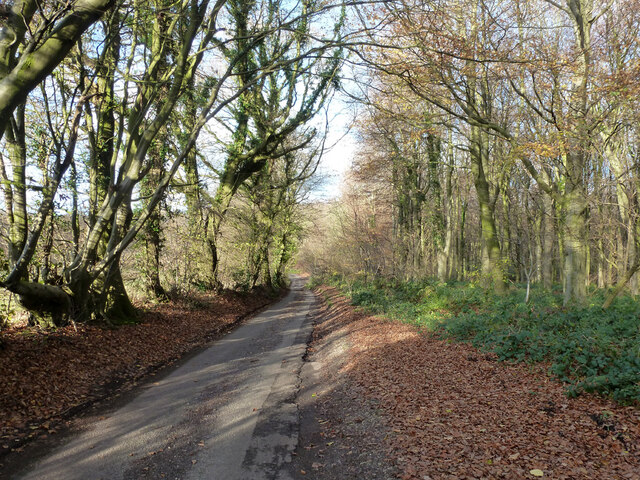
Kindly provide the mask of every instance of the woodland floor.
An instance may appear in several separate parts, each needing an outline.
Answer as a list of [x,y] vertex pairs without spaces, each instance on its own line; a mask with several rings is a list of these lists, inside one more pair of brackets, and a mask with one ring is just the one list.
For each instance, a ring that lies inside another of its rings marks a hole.
[[[568,400],[561,385],[547,377],[546,367],[504,363],[465,344],[453,343],[421,332],[411,326],[374,317],[355,310],[334,288],[322,288],[317,292],[326,299],[316,312],[316,326],[307,357],[321,366],[317,381],[306,388],[304,376],[299,397],[309,401],[301,407],[302,421],[299,446],[292,464],[294,477],[320,480],[361,479],[520,479],[540,477],[559,479],[640,479],[640,410],[590,395]],[[50,437],[65,427],[68,417],[107,395],[129,389],[144,376],[223,333],[242,317],[270,302],[266,295],[240,296],[229,294],[222,297],[202,297],[196,306],[161,305],[145,313],[140,324],[108,330],[88,326],[68,327],[49,334],[25,327],[3,332],[4,349],[0,351],[0,448],[5,453],[22,449],[26,439]]]
[[317,427],[301,434],[301,443],[294,464],[300,477],[320,480],[335,478],[389,478],[392,474],[402,479],[520,479],[540,477],[559,479],[640,479],[640,410],[591,395],[570,399],[565,396],[562,385],[550,379],[546,373],[546,366],[502,363],[466,344],[453,343],[418,331],[415,327],[370,316],[356,310],[331,287],[317,291],[326,298],[325,311],[315,330],[310,359],[336,338],[348,344],[346,358],[332,363],[339,366],[339,372],[325,379],[336,384],[318,394],[314,411]]
[[200,295],[187,301],[161,304],[150,308],[142,314],[139,323],[108,329],[87,325],[70,326],[49,332],[26,326],[13,327],[1,332],[2,347],[0,351],[0,472],[3,466],[3,457],[11,452],[20,452],[26,443],[35,439],[43,441],[65,428],[72,416],[101,400],[130,390],[146,375],[173,363],[189,352],[207,344],[227,331],[240,320],[275,300],[264,293],[259,291],[244,295],[227,292],[221,295]]

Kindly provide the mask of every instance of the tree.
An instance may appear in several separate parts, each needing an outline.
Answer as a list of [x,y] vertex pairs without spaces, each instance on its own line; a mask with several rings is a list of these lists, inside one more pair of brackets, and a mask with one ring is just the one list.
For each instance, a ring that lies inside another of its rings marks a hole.
[[[602,145],[611,153],[613,137],[602,129],[615,116],[619,117],[627,101],[629,87],[623,76],[601,67],[620,64],[620,51],[632,52],[634,42],[608,19],[617,11],[630,10],[614,1],[598,7],[593,2],[576,0],[527,2],[511,1],[484,2],[461,0],[447,3],[399,1],[368,9],[374,48],[362,49],[361,57],[369,68],[376,71],[386,86],[403,82],[413,93],[451,118],[465,123],[466,127],[457,131],[466,134],[480,211],[484,253],[483,269],[500,289],[507,271],[505,261],[514,256],[512,265],[521,265],[523,247],[511,241],[510,192],[500,190],[511,186],[497,172],[509,167],[511,159],[517,160],[524,171],[533,178],[539,191],[544,192],[538,215],[540,252],[558,251],[562,258],[561,274],[564,284],[565,304],[584,301],[591,268],[590,228],[591,190],[596,185],[609,188],[590,174],[597,166]],[[551,278],[551,255],[540,253],[539,269],[548,286]],[[595,132],[603,133],[606,143],[600,143]],[[500,234],[497,218],[505,216]],[[634,31],[635,20],[628,19],[630,32]],[[504,211],[495,210],[501,197]]]
[[7,19],[0,31],[0,139],[4,133],[15,109],[25,103],[28,94],[44,80],[67,55],[86,30],[94,23],[114,4],[113,0],[78,0],[69,6],[63,5],[57,10],[45,11],[36,0],[15,0],[7,15]]
[[[272,159],[288,153],[279,149],[284,139],[295,132],[306,140],[288,151],[303,147],[314,137],[311,129],[304,133],[301,125],[310,120],[328,97],[342,59],[334,46],[340,42],[339,27],[325,38],[310,36],[311,22],[331,9],[307,3],[287,9],[284,5],[265,2],[190,1],[177,4],[158,1],[147,3],[138,0],[133,10],[113,9],[102,24],[86,30],[73,55],[63,62],[53,74],[64,81],[47,84],[39,97],[28,97],[25,111],[37,113],[32,102],[43,101],[49,125],[40,143],[56,146],[44,151],[45,162],[31,162],[43,183],[34,185],[38,196],[38,211],[25,211],[26,186],[20,168],[2,170],[5,195],[14,215],[14,258],[1,286],[19,295],[23,304],[46,321],[59,324],[66,318],[119,320],[133,314],[120,271],[120,261],[123,253],[150,219],[153,232],[154,216],[177,171],[183,164],[193,186],[200,184],[194,151],[201,129],[227,113],[244,111],[246,99],[262,97],[264,112],[251,111],[246,135],[232,163],[222,174],[221,190],[213,196],[223,214],[228,205],[228,191],[235,192],[240,184]],[[70,188],[73,249],[62,254],[63,272],[61,281],[42,283],[27,274],[39,248],[47,249],[50,242],[41,235],[58,199],[63,202],[67,193],[58,188],[63,185]],[[178,135],[172,127],[172,122],[188,111],[188,132]],[[267,19],[249,27],[249,21],[240,12],[270,12]],[[84,174],[89,181],[88,193],[79,189]],[[6,137],[5,144],[20,146],[20,138]],[[53,125],[69,125],[60,136]],[[62,182],[71,166],[73,182]],[[74,154],[78,141],[83,142],[80,156]],[[21,123],[12,122],[12,132],[20,131]],[[190,199],[199,197],[202,190],[190,191]],[[246,63],[254,54],[260,62]],[[27,164],[15,157],[16,167]],[[216,62],[219,67],[215,72],[208,67]],[[142,204],[137,203],[137,192],[144,198]],[[149,258],[158,267],[156,253]],[[78,161],[88,154],[87,164]],[[237,32],[231,38],[225,32]]]
[[[342,49],[340,45],[340,33],[344,19],[344,11],[339,15],[331,39],[318,47],[310,43],[314,3],[305,1],[300,4],[301,10],[298,17],[280,2],[269,3],[264,25],[250,25],[247,20],[253,17],[256,7],[254,1],[234,0],[230,3],[230,15],[234,21],[236,41],[232,48],[225,48],[223,52],[232,65],[239,93],[237,103],[231,106],[232,124],[225,126],[231,133],[226,149],[226,158],[220,171],[217,188],[211,198],[209,216],[207,222],[207,241],[211,256],[211,281],[215,288],[221,287],[218,277],[219,256],[217,243],[222,223],[228,208],[239,187],[253,175],[265,168],[269,160],[303,148],[314,138],[315,132],[310,128],[304,133],[300,130],[324,105],[337,81],[337,75],[342,63]],[[249,39],[256,38],[255,30],[273,32],[253,44]],[[298,143],[291,145],[285,141],[293,138],[295,132]]]
[[[104,38],[102,56],[97,63],[101,79],[98,83],[98,95],[103,97],[93,140],[96,148],[92,169],[94,206],[91,212],[91,224],[84,244],[65,271],[65,282],[69,292],[57,286],[43,285],[23,280],[25,271],[39,240],[39,230],[34,230],[30,240],[30,250],[24,249],[23,254],[3,283],[6,288],[19,294],[27,306],[39,301],[38,310],[55,310],[57,322],[60,313],[71,314],[81,319],[96,314],[103,315],[114,306],[113,301],[129,303],[119,277],[118,264],[119,257],[146,219],[131,226],[131,196],[134,187],[147,172],[145,158],[151,144],[167,120],[189,77],[193,76],[203,56],[203,49],[213,36],[206,26],[198,50],[192,53],[192,45],[200,33],[208,2],[198,3],[192,2],[177,10],[156,15],[155,21],[150,24],[155,33],[150,42],[144,42],[146,24],[139,18],[152,12],[138,11],[135,15],[133,24],[134,42],[141,40],[139,49],[132,47],[124,65],[130,72],[138,53],[146,58],[150,66],[136,84],[137,93],[132,104],[128,103],[130,83],[126,83],[121,104],[119,130],[115,129],[113,101],[113,71],[118,62],[118,49],[121,45],[117,33],[108,28]],[[179,32],[182,41],[177,53],[174,67],[168,71],[161,71],[159,60],[168,54],[169,47],[160,34],[164,25],[169,34]],[[73,151],[68,147],[66,160],[56,169],[58,183],[73,158]],[[57,189],[57,183],[54,188],[46,191],[48,195],[43,203],[43,218],[50,209]],[[156,204],[159,200],[165,187],[161,184],[154,193]],[[118,163],[120,143],[123,149],[122,161]],[[167,95],[160,97],[156,93],[166,88]],[[80,118],[81,107],[77,114],[76,137]],[[110,23],[117,30],[120,26],[120,22]],[[150,110],[155,110],[156,116],[148,117]],[[126,140],[122,135],[126,128]]]

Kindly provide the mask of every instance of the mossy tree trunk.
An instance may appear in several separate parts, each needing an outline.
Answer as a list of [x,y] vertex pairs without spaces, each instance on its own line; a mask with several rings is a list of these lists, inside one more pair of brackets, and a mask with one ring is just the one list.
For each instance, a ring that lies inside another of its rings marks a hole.
[[[161,282],[160,275],[161,266],[160,257],[163,246],[162,217],[162,205],[160,201],[151,211],[142,232],[142,241],[144,242],[145,256],[143,268],[145,289],[157,300],[166,300],[167,296]],[[161,128],[149,150],[148,157],[148,171],[140,183],[140,191],[145,205],[153,195],[155,189],[165,173],[165,159],[170,157],[169,134],[167,124]],[[161,58],[158,73],[160,77],[165,76],[168,66],[165,61]],[[165,96],[168,92],[166,88],[160,88],[159,95]],[[161,30],[165,30],[167,25],[162,25],[163,19],[159,20]]]
[[494,204],[491,200],[489,185],[485,173],[485,167],[489,150],[489,139],[487,133],[478,127],[471,127],[470,166],[474,176],[474,181],[480,212],[480,226],[482,242],[485,252],[482,263],[482,271],[492,283],[492,287],[498,294],[506,291],[506,280],[495,220]]
[[575,46],[577,54],[573,68],[574,73],[570,92],[569,103],[574,131],[567,132],[567,141],[565,157],[566,165],[566,179],[565,190],[562,201],[566,210],[564,240],[564,305],[574,302],[581,303],[586,299],[587,287],[589,278],[588,263],[588,206],[586,182],[586,172],[590,147],[588,100],[592,66],[591,37],[592,19],[594,15],[594,0],[567,0],[567,12],[573,24]]
[[[120,57],[121,39],[121,17],[118,11],[113,10],[105,23],[105,35],[108,40],[99,62],[96,67],[96,89],[99,94],[95,105],[95,125],[92,112],[88,109],[86,119],[92,145],[89,174],[90,183],[89,228],[93,229],[97,225],[100,208],[109,195],[114,180],[117,149],[123,140],[122,112],[118,112],[115,95],[116,74]],[[79,311],[85,312],[90,316],[117,323],[135,318],[136,312],[125,289],[118,257],[100,276],[89,289],[85,290],[85,276],[80,274],[81,280],[76,283],[79,287],[75,296]],[[112,246],[119,241],[131,222],[131,214],[130,199],[126,199],[116,213],[116,220],[103,232],[96,249],[96,258],[102,258]],[[85,295],[87,300],[80,300]]]
[[15,266],[21,256],[27,241],[28,231],[26,174],[27,166],[25,135],[25,105],[20,105],[16,110],[15,114],[6,129],[5,140],[12,172],[11,180],[7,176],[3,169],[3,183],[5,187],[5,197],[7,204],[9,225],[8,252],[9,263],[10,267]]

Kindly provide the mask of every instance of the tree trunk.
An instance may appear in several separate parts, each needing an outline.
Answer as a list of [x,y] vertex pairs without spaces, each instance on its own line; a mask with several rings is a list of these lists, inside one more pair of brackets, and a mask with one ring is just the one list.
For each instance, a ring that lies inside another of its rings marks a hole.
[[481,235],[485,253],[485,257],[482,266],[482,272],[492,283],[492,287],[496,293],[503,293],[506,289],[505,275],[497,235],[493,205],[490,198],[489,185],[486,178],[484,168],[489,148],[487,134],[477,127],[471,126],[471,165],[480,211]]
[[[184,165],[186,185],[184,190],[187,208],[187,214],[189,225],[189,233],[192,238],[200,238],[203,233],[203,210],[201,193],[200,178],[197,160],[197,150],[194,146],[185,158]],[[185,131],[190,132],[195,128],[195,121],[197,118],[197,106],[195,100],[195,94],[193,80],[187,88],[185,96],[185,106],[186,114],[184,120]],[[188,138],[186,134],[187,139],[182,140],[182,144],[186,145]]]
[[605,271],[606,263],[604,251],[604,245],[601,237],[598,240],[598,248],[597,246],[598,254],[597,277],[597,284],[598,288],[605,288]]
[[[625,186],[624,179],[628,174],[621,158],[622,154],[620,145],[618,139],[609,139],[605,147],[605,155],[616,178],[615,181],[617,205],[621,225],[619,230],[617,248],[617,271],[618,282],[625,278],[628,271],[628,265],[634,265],[637,254],[636,246],[635,229],[633,222],[631,209],[632,201],[635,195],[632,191],[628,191],[627,188],[633,188]],[[633,293],[637,292],[638,283],[636,275],[632,275],[628,282],[631,286]]]
[[5,141],[12,170],[12,176],[10,189],[12,190],[11,199],[12,203],[7,205],[9,216],[9,229],[8,254],[10,267],[14,266],[20,257],[27,241],[28,227],[26,186],[26,153],[24,119],[24,104],[18,108],[14,119],[7,128]]
[[586,297],[587,275],[587,257],[588,241],[586,223],[586,217],[587,201],[581,188],[577,184],[571,187],[567,186],[567,191],[564,197],[564,201],[566,205],[566,215],[564,241],[565,252],[564,263],[564,306],[573,301],[582,302]]
[[[508,196],[507,197],[506,193],[502,195],[503,219],[503,224],[504,234],[502,238],[501,251],[501,256],[511,265],[515,265],[515,281],[519,282],[519,272],[521,263],[519,257],[518,243],[515,243],[512,249],[512,230],[510,222],[510,208]],[[512,250],[516,257],[515,262],[511,263],[513,261]],[[516,236],[517,234],[517,224],[516,226]],[[505,271],[505,275],[510,272]]]
[[293,246],[290,242],[289,238],[288,225],[290,221],[285,220],[280,238],[280,253],[276,261],[274,277],[274,284],[277,288],[281,288],[285,286],[285,270],[292,258],[293,250]]
[[8,290],[18,295],[19,303],[35,317],[35,322],[44,327],[62,326],[72,314],[72,303],[71,298],[67,292],[60,287],[38,283],[25,281],[20,281]]
[[159,206],[154,209],[154,213],[150,217],[145,226],[144,238],[145,240],[145,278],[146,288],[153,297],[159,300],[163,300],[167,298],[166,293],[161,283],[160,276],[160,271],[161,267],[160,260],[160,256],[162,249],[162,230],[160,210]]
[[535,229],[533,241],[535,245],[535,260],[534,281],[541,283],[543,282],[543,261],[544,253],[543,241],[544,236],[543,227],[543,219],[546,213],[543,211],[539,211],[535,220]]
[[[142,232],[145,248],[144,273],[144,281],[146,290],[157,300],[165,300],[167,297],[166,292],[162,286],[160,278],[160,272],[161,268],[160,257],[163,246],[161,204],[158,204],[153,210],[146,223]],[[163,162],[164,154],[161,152],[165,145],[158,145],[150,154],[153,166],[141,184],[141,195],[148,196],[152,195],[163,174]],[[162,143],[165,137],[161,135],[159,139]]]
[[566,182],[563,203],[566,209],[564,244],[565,249],[564,268],[564,304],[568,305],[571,301],[582,302],[586,299],[588,276],[588,225],[587,221],[588,209],[587,194],[584,177],[587,165],[587,155],[591,148],[588,121],[588,93],[591,68],[591,34],[594,0],[567,0],[569,8],[568,12],[573,23],[575,48],[579,52],[575,59],[574,72],[569,100],[569,105],[575,130],[567,132],[567,151],[564,158],[566,167]]
[[217,220],[214,218],[210,218],[207,225],[206,236],[207,245],[209,250],[210,258],[209,270],[208,274],[209,280],[209,286],[215,291],[222,291],[223,286],[218,277],[219,272],[218,245],[218,233],[221,220]]
[[[637,233],[634,225],[630,225],[629,228],[630,233],[628,243],[628,250],[629,264],[634,266],[637,262],[638,253],[637,246],[637,238],[636,240]],[[639,288],[638,276],[633,274],[629,280],[629,288],[632,295],[637,295]]]
[[125,286],[120,267],[120,257],[118,256],[109,269],[105,277],[105,283],[106,287],[105,292],[106,296],[104,304],[97,307],[104,312],[105,318],[109,323],[129,323],[137,318],[138,312],[132,303]]
[[640,268],[640,261],[636,261],[620,280],[611,293],[607,297],[604,302],[602,308],[606,309],[612,304],[615,299],[622,291],[629,281],[637,272]]
[[564,280],[565,276],[564,271],[565,245],[565,230],[560,226],[564,222],[564,218],[566,214],[565,209],[560,201],[554,203],[554,212],[555,214],[553,218],[554,224],[554,229],[557,235],[558,247],[558,254],[557,261],[553,263],[554,269],[552,278],[562,283],[564,289]]
[[461,210],[460,229],[458,247],[458,262],[459,260],[461,278],[466,278],[468,270],[468,263],[466,259],[466,240],[465,233],[466,219],[466,215],[468,204],[467,202],[461,200]]

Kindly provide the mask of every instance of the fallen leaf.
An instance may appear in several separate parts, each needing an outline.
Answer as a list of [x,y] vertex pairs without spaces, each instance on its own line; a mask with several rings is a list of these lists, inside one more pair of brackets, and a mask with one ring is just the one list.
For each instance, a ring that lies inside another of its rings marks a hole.
[[[199,295],[198,301],[201,305],[196,308],[189,302],[160,304],[142,312],[139,323],[120,328],[106,329],[93,325],[79,325],[60,328],[49,332],[24,325],[11,325],[2,329],[3,347],[0,351],[0,441],[8,445],[20,445],[30,438],[35,438],[32,432],[43,431],[53,433],[66,422],[73,407],[88,404],[98,399],[117,395],[132,388],[141,378],[159,367],[171,364],[188,352],[208,343],[248,314],[272,302],[265,293],[257,292],[243,297],[230,292],[217,295],[205,294]],[[100,416],[99,421],[108,417]]]

